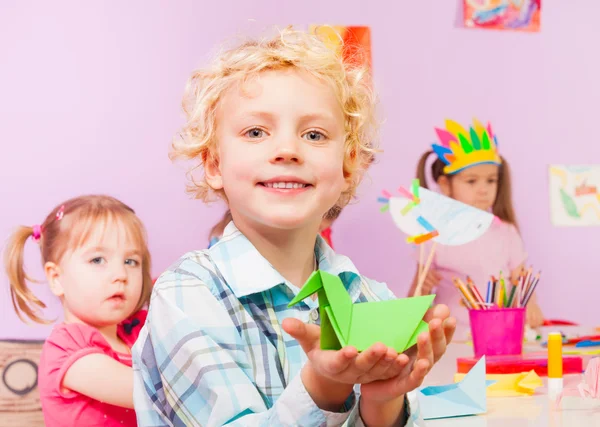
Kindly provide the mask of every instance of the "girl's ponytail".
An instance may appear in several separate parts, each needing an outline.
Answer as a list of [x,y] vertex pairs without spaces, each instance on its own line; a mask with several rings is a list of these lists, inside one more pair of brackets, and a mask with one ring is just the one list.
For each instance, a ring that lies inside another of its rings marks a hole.
[[[430,188],[427,181],[427,170],[426,172],[427,161],[430,155],[435,154],[431,150],[424,153],[419,160],[417,167],[416,175],[420,182],[420,185],[425,188]],[[440,177],[445,175],[444,170],[445,165],[436,155],[436,159],[431,166],[431,177],[433,181],[437,183]],[[452,178],[449,175],[448,178]]]
[[11,236],[6,247],[4,257],[5,269],[9,280],[11,297],[12,303],[15,310],[20,319],[25,321],[25,316],[37,323],[46,324],[50,322],[39,316],[39,311],[47,306],[28,288],[27,281],[36,282],[26,274],[24,267],[24,248],[26,243],[29,238],[39,239],[40,235],[33,227],[19,226]]

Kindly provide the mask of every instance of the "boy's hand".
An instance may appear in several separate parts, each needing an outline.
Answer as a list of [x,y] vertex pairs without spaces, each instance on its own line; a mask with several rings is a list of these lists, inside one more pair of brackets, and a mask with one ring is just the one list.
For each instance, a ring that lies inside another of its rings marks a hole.
[[441,358],[452,338],[456,327],[456,319],[449,317],[450,313],[448,306],[439,305],[428,311],[425,319],[429,321],[429,333],[422,333],[418,338],[417,348],[412,348],[408,352],[412,363],[407,364],[400,374],[393,378],[385,380],[372,382],[361,386],[361,417],[364,412],[363,408],[369,413],[369,405],[379,406],[397,398],[402,398],[407,393],[419,387],[422,383],[426,375],[437,361]]
[[376,343],[366,350],[360,353],[353,347],[348,346],[336,351],[320,349],[320,327],[312,324],[306,324],[297,319],[289,318],[283,321],[282,325],[284,330],[298,341],[306,354],[315,373],[338,383],[351,385],[364,383],[396,377],[410,363],[410,358],[404,354],[398,354],[395,350],[380,343]]
[[404,354],[397,355],[396,351],[380,343],[374,345],[365,351],[359,354],[354,347],[346,347],[337,351],[320,349],[320,326],[305,323],[297,319],[289,318],[282,322],[283,329],[300,343],[309,360],[302,369],[301,376],[305,389],[319,408],[334,412],[340,409],[353,390],[354,384],[387,379],[397,376],[407,365],[410,361],[409,357]]

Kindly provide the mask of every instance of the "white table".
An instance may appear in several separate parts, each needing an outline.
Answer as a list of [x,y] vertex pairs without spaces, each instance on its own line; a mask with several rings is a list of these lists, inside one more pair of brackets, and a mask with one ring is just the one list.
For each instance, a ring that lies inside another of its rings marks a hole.
[[[561,410],[553,410],[546,393],[546,378],[542,377],[545,386],[538,388],[533,396],[511,397],[487,397],[487,413],[475,416],[429,420],[424,423],[428,427],[526,427],[600,427],[600,400],[585,399],[577,397],[564,397]],[[452,342],[442,359],[436,364],[425,380],[424,386],[448,384],[452,382],[457,369],[455,360],[459,357],[473,357],[473,347],[465,343]],[[576,331],[586,335],[594,332],[584,328],[564,327],[551,327],[553,331],[558,330],[568,333],[572,331]],[[564,375],[565,387],[579,383],[582,375]],[[543,348],[537,344],[526,344],[525,351],[539,351]],[[593,356],[584,356],[584,369],[589,359]],[[549,328],[542,328],[544,338],[549,332]]]

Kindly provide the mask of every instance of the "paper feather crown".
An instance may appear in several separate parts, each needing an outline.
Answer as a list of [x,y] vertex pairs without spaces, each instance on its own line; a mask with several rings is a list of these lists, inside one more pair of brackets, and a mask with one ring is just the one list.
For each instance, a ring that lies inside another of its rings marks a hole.
[[473,119],[473,124],[467,132],[460,124],[454,121],[447,119],[445,122],[446,129],[435,128],[440,144],[432,144],[433,150],[441,161],[445,163],[444,173],[448,175],[455,174],[469,167],[481,164],[492,164],[501,165],[501,159],[498,153],[498,143],[489,122],[486,129],[477,119]]

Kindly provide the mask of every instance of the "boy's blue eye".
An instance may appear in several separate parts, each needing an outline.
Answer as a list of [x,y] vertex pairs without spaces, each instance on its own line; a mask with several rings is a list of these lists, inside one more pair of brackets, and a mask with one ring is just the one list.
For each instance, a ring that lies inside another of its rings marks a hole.
[[304,138],[310,141],[316,142],[321,141],[321,139],[325,137],[322,133],[315,131],[309,131],[303,135]]
[[91,258],[90,263],[95,264],[100,264],[105,260],[101,257],[96,257],[92,259]]
[[246,132],[246,136],[250,138],[262,138],[264,135],[264,131],[258,128],[253,128]]

